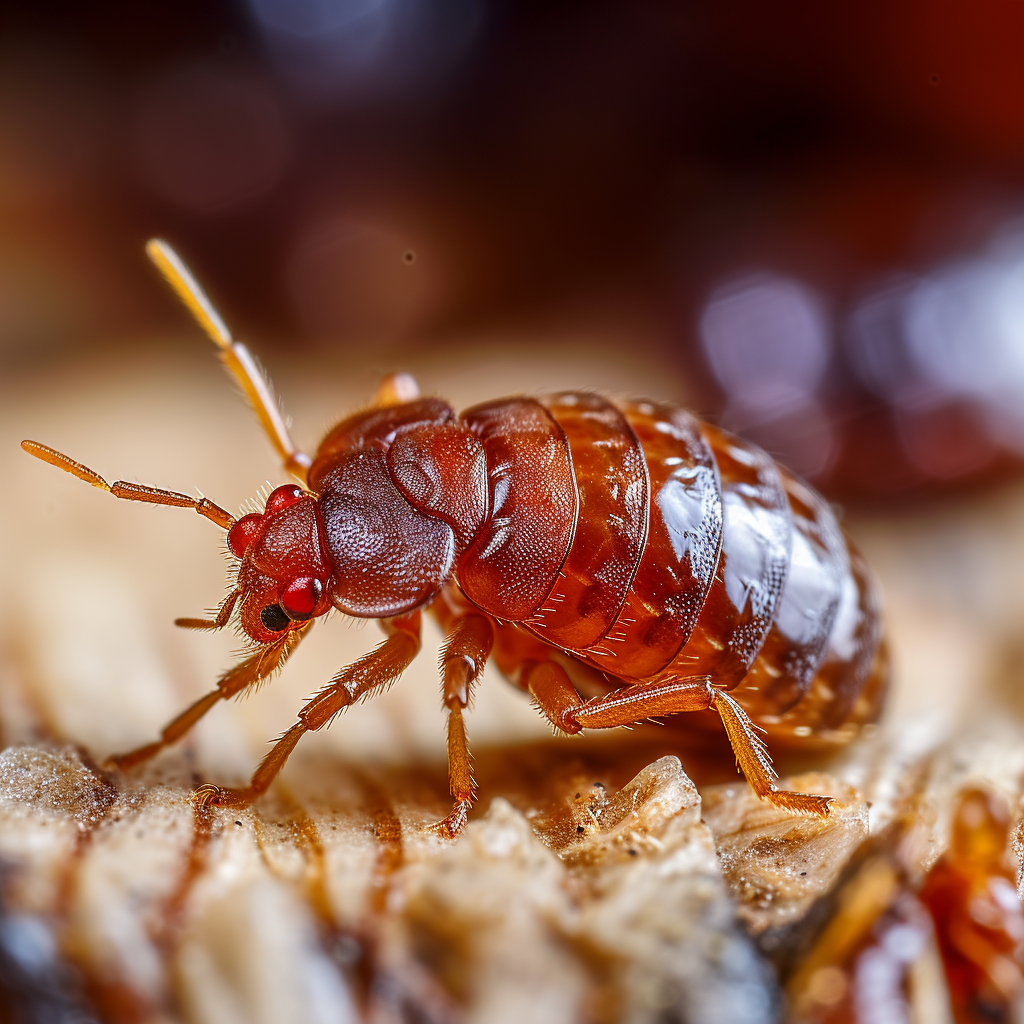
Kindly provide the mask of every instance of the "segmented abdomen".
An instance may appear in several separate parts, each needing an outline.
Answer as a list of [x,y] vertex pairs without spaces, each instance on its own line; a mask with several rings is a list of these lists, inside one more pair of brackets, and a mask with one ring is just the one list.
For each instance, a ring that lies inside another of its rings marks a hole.
[[677,407],[647,402],[619,403],[588,393],[564,393],[540,401],[510,398],[469,410],[461,417],[484,439],[492,490],[489,521],[459,562],[459,586],[482,607],[606,674],[627,681],[710,675],[715,685],[730,690],[754,718],[778,738],[801,742],[844,742],[879,714],[888,675],[876,595],[861,558],[843,535],[828,504],[817,493],[776,465],[760,448],[701,422]]

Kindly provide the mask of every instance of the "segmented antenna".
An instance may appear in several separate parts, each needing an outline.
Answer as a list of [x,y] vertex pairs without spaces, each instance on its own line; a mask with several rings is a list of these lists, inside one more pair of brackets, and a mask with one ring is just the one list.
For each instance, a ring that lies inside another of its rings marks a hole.
[[242,389],[269,439],[289,472],[305,482],[311,459],[294,445],[270,383],[245,345],[233,339],[231,333],[201,286],[175,250],[163,239],[150,239],[146,245],[146,253],[218,348],[221,360]]

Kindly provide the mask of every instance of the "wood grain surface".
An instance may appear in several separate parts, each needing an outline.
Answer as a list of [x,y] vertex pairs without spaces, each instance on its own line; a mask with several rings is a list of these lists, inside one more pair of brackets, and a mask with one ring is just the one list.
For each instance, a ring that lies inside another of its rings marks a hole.
[[[1024,489],[1018,485],[925,507],[879,510],[845,521],[881,580],[896,673],[889,710],[874,736],[832,760],[782,761],[790,786],[837,795],[840,810],[829,823],[797,818],[759,804],[733,770],[723,741],[695,751],[665,728],[557,741],[528,703],[489,668],[468,722],[482,795],[465,836],[453,845],[421,831],[448,809],[434,630],[413,667],[388,694],[346,713],[325,734],[306,737],[270,795],[251,810],[194,813],[187,792],[200,781],[240,784],[307,695],[377,641],[377,628],[334,618],[316,628],[280,678],[245,701],[217,708],[182,745],[128,776],[101,771],[102,757],[148,740],[230,662],[238,638],[176,632],[170,621],[217,605],[226,584],[220,531],[188,512],[126,504],[33,461],[16,448],[24,436],[54,445],[106,475],[204,494],[233,511],[262,484],[284,482],[266,445],[201,340],[190,336],[172,345],[5,373],[0,385],[0,580],[0,963],[0,983],[21,1006],[78,1006],[86,1019],[120,1022],[453,1021],[772,1021],[785,1012],[763,938],[799,923],[863,840],[912,807],[923,831],[915,855],[922,870],[944,849],[952,795],[967,781],[984,781],[1018,804],[1024,769]],[[679,384],[622,359],[623,339],[610,337],[521,346],[515,338],[491,339],[472,363],[443,351],[406,361],[424,388],[462,406],[499,395],[577,387],[691,402]],[[332,421],[366,400],[383,370],[371,355],[358,367],[305,356],[270,365],[299,437],[309,448]]]

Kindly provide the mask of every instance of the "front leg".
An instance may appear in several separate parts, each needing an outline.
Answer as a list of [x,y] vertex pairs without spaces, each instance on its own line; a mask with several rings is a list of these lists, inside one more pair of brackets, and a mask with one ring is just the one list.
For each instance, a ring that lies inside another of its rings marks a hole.
[[[158,740],[119,755],[110,756],[106,763],[111,767],[126,771],[149,760],[184,736],[200,719],[220,701],[235,697],[250,688],[256,688],[280,668],[311,627],[311,622],[290,631],[279,641],[261,648],[239,664],[222,674],[215,689],[192,704],[164,727]],[[200,628],[213,627],[218,628],[225,623],[234,603],[232,595],[222,608],[222,614],[211,623],[201,623]]]
[[315,731],[328,725],[338,713],[361,699],[368,699],[381,692],[397,680],[418,653],[420,645],[421,613],[416,611],[407,615],[381,621],[382,628],[390,635],[377,648],[340,672],[300,710],[297,721],[274,745],[256,769],[247,787],[235,789],[206,784],[197,788],[193,795],[198,806],[218,805],[236,807],[248,806],[265,793],[282,768],[301,737],[306,731]]
[[627,686],[585,703],[573,686],[564,668],[551,660],[525,663],[520,677],[521,685],[528,689],[542,711],[559,730],[574,734],[585,728],[611,728],[639,723],[646,719],[685,712],[713,709],[719,714],[740,768],[756,794],[776,806],[792,811],[826,817],[833,798],[778,790],[775,784],[777,777],[769,754],[756,726],[735,699],[714,687],[707,676],[684,678],[669,677],[658,681]]

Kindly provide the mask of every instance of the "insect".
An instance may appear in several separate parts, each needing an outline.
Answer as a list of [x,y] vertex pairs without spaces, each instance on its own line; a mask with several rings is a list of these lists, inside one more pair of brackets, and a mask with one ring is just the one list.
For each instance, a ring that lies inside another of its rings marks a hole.
[[915,798],[895,820],[860,845],[843,869],[839,880],[788,938],[780,963],[792,1018],[808,1024],[873,1024],[877,1021],[939,1020],[959,1024],[990,1024],[1013,1021],[1024,990],[1024,911],[1015,891],[1010,806],[1004,797],[991,788],[970,786],[952,800],[948,850],[925,872],[923,860],[929,859],[919,801]]
[[200,805],[246,806],[265,792],[304,733],[325,728],[340,711],[385,689],[399,677],[419,651],[421,613],[428,608],[446,631],[441,661],[452,811],[434,828],[452,838],[464,827],[475,793],[464,715],[489,656],[561,733],[611,728],[689,711],[693,722],[724,727],[740,767],[759,796],[793,811],[827,816],[830,798],[779,790],[764,736],[811,747],[844,743],[879,715],[888,678],[876,596],[861,558],[843,535],[827,502],[755,447],[667,404],[613,401],[587,392],[499,399],[456,414],[444,400],[421,396],[411,376],[396,373],[383,381],[370,408],[342,420],[324,437],[313,459],[295,448],[268,382],[245,347],[234,339],[194,277],[167,243],[153,239],[146,251],[220,350],[221,359],[244,391],[293,482],[273,489],[262,512],[236,518],[210,500],[122,481],[109,484],[95,472],[41,443],[23,441],[25,451],[121,498],[192,508],[224,529],[236,564],[231,591],[213,619],[178,619],[185,628],[220,629],[235,621],[253,651],[219,678],[216,687],[169,723],[156,741],[111,759],[114,766],[129,770],[178,740],[218,702],[255,687],[280,668],[317,618],[331,610],[379,620],[387,637],[377,648],[341,671],[306,704],[242,789],[203,785],[194,792]]
[[1024,910],[1015,890],[1015,873],[1006,854],[1011,846],[1011,820],[1007,801],[993,790],[972,787],[959,793],[951,825],[950,848],[926,875],[919,896],[931,915],[946,974],[954,1018],[959,1022],[1011,1020],[1024,992]]

